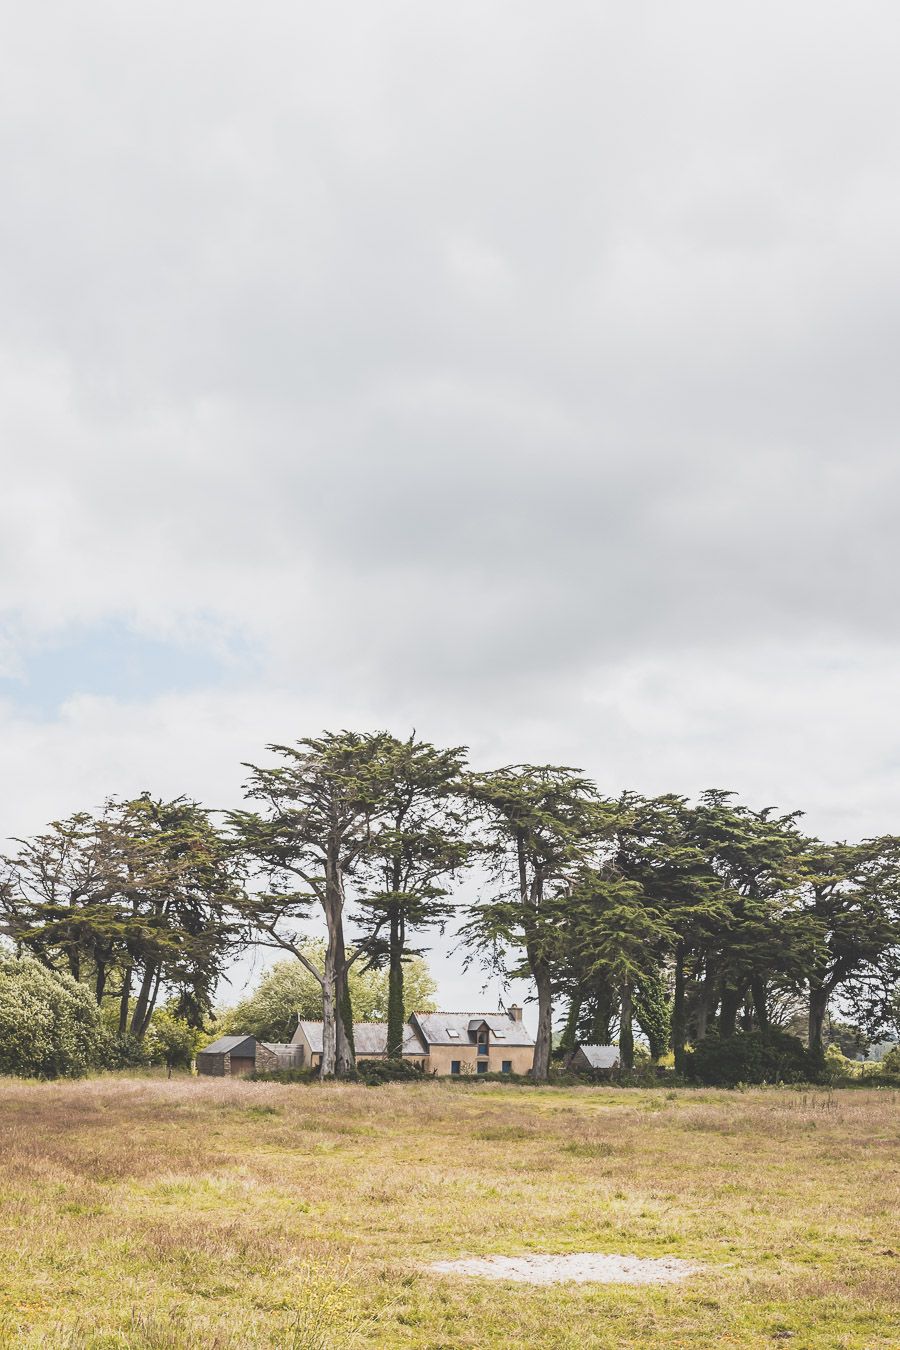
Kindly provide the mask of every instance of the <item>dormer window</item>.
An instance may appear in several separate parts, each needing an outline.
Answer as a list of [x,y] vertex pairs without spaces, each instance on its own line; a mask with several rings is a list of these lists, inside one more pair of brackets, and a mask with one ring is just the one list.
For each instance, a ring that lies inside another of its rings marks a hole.
[[488,1055],[489,1051],[488,1040],[488,1033],[485,1029],[477,1032],[477,1053],[479,1057]]

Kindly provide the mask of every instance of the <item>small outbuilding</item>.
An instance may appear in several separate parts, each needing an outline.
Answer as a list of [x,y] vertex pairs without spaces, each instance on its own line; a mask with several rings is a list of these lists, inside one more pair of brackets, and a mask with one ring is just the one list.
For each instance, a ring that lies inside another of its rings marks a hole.
[[214,1042],[198,1053],[196,1059],[198,1073],[203,1075],[244,1077],[258,1071],[271,1071],[282,1067],[277,1052],[252,1036],[225,1036]]
[[620,1068],[620,1056],[618,1047],[610,1045],[585,1045],[579,1044],[569,1059],[568,1066],[572,1071],[611,1076]]

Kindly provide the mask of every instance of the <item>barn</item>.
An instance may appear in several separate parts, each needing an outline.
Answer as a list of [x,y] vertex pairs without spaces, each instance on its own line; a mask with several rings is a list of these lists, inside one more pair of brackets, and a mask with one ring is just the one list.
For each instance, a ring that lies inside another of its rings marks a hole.
[[277,1051],[251,1036],[225,1036],[214,1042],[198,1053],[196,1059],[198,1073],[204,1075],[245,1077],[257,1071],[271,1071],[281,1067]]

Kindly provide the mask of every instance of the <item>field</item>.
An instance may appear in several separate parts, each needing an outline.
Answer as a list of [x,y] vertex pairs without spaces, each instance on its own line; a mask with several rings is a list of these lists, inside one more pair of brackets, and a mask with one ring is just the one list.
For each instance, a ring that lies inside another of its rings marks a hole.
[[[0,1346],[274,1348],[309,1350],[344,1347],[660,1347],[850,1347],[868,1350],[900,1345],[900,1093],[884,1090],[635,1091],[432,1082],[382,1088],[107,1077],[82,1083],[41,1085],[0,1079]],[[671,1287],[527,1286],[435,1276],[422,1269],[431,1260],[464,1255],[580,1252],[686,1256],[705,1264],[704,1273]]]

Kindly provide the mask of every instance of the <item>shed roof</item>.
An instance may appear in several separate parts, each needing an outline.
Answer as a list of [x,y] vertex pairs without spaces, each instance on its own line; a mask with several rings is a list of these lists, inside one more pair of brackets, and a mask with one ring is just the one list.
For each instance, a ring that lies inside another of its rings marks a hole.
[[618,1047],[609,1045],[579,1045],[578,1048],[587,1060],[591,1068],[598,1069],[614,1068],[619,1063],[620,1053]]
[[199,1054],[216,1054],[233,1053],[240,1048],[246,1047],[248,1056],[255,1054],[256,1044],[256,1038],[248,1035],[222,1037],[204,1048]]
[[470,1044],[470,1031],[486,1023],[493,1037],[504,1045],[515,1046],[533,1046],[534,1040],[524,1024],[501,1012],[447,1012],[440,1011],[431,1013],[417,1012],[413,1013],[410,1020],[418,1029],[426,1045],[449,1045]]

